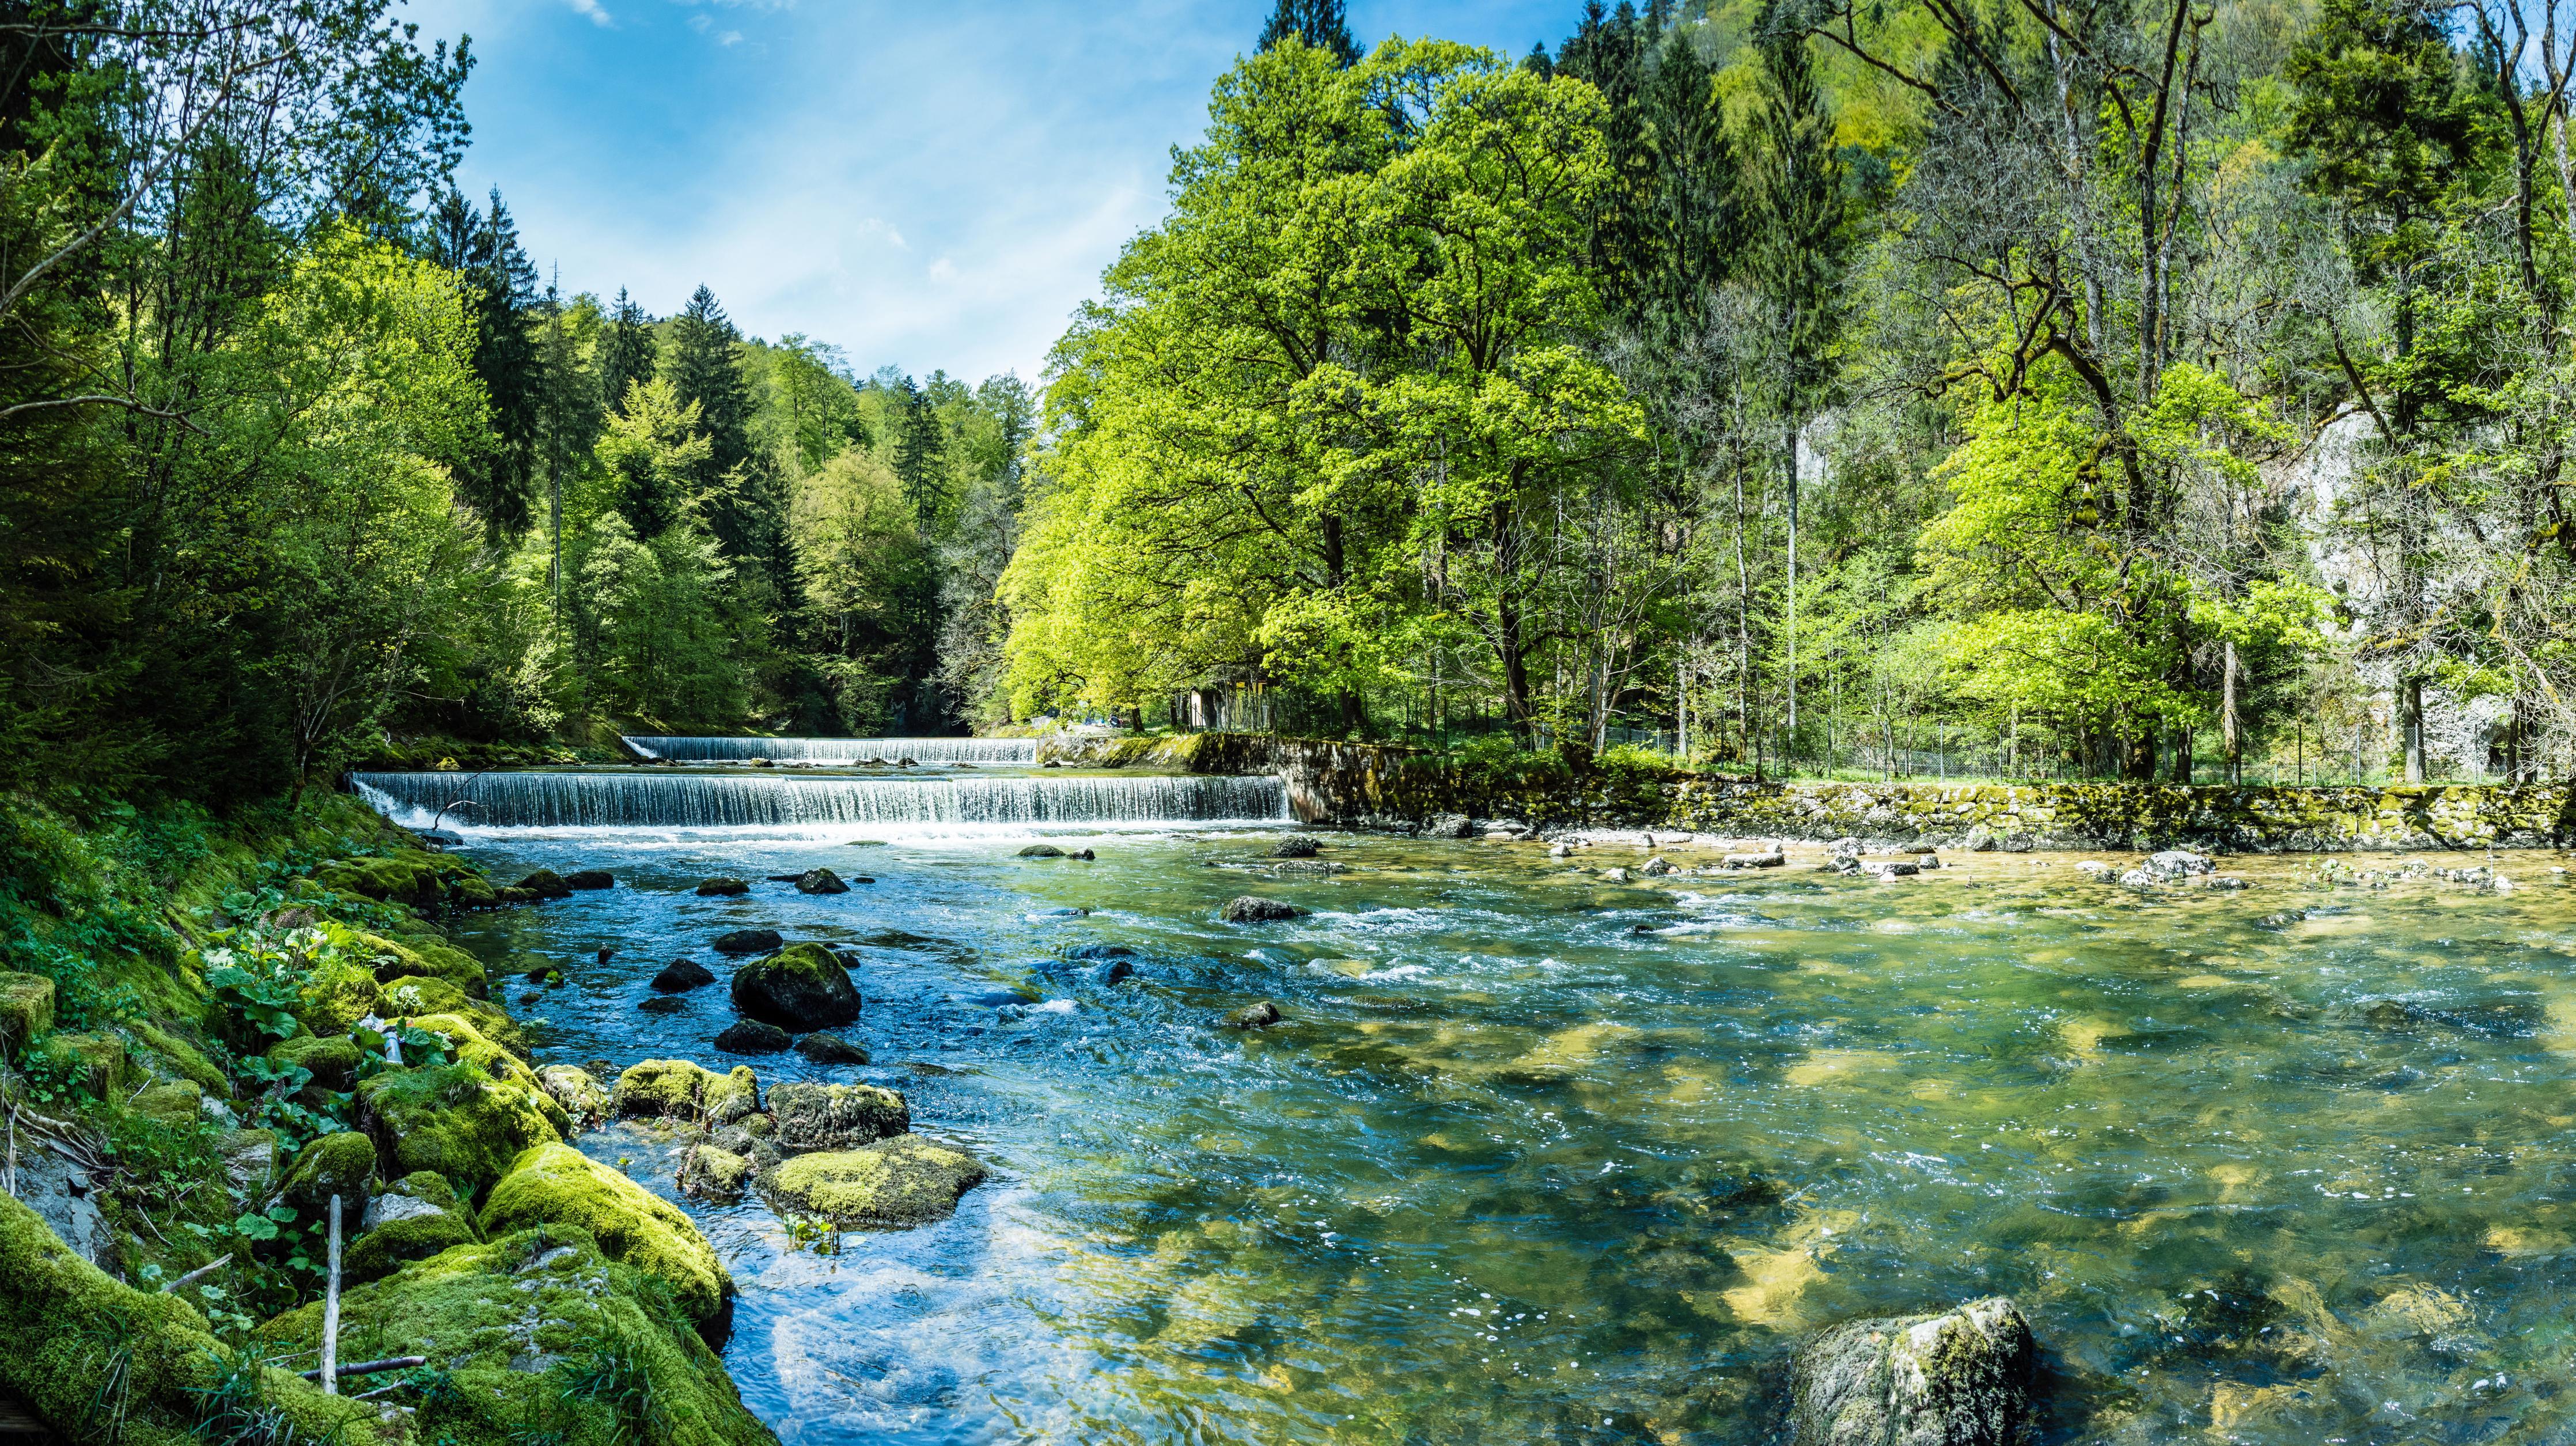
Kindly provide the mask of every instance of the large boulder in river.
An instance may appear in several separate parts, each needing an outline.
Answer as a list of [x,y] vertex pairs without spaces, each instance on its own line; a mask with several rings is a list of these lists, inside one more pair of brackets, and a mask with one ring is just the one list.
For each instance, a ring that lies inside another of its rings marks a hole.
[[745,1015],[798,1033],[848,1024],[861,1014],[861,998],[842,961],[823,945],[809,942],[792,945],[739,967],[731,982],[732,1003]]
[[680,958],[673,960],[649,981],[649,987],[660,993],[681,993],[716,982],[714,974],[704,966],[691,959]]
[[787,1083],[774,1086],[768,1094],[769,1114],[775,1125],[773,1141],[778,1149],[791,1153],[820,1150],[845,1150],[910,1131],[908,1101],[897,1091],[869,1085]]
[[572,890],[555,871],[541,868],[530,873],[518,881],[513,887],[526,891],[535,898],[543,900],[569,897]]
[[906,1134],[851,1151],[801,1155],[762,1173],[753,1183],[763,1196],[779,1213],[823,1218],[840,1227],[906,1228],[949,1216],[961,1195],[986,1178],[985,1166],[964,1153]]
[[733,930],[714,939],[712,946],[717,952],[729,955],[740,955],[770,952],[779,949],[783,942],[782,936],[775,930],[764,928]]
[[810,895],[830,895],[850,892],[849,886],[829,867],[817,867],[797,877],[794,883],[799,892]]
[[1795,1446],[2006,1446],[2024,1439],[2030,1415],[2030,1383],[2036,1350],[2026,1321],[2011,1299],[1994,1296],[1943,1313],[1853,1321],[1818,1333],[1801,1347],[1792,1366],[1791,1440]]
[[1240,896],[1224,904],[1220,917],[1227,923],[1258,923],[1284,921],[1306,916],[1310,911],[1286,902],[1251,896]]

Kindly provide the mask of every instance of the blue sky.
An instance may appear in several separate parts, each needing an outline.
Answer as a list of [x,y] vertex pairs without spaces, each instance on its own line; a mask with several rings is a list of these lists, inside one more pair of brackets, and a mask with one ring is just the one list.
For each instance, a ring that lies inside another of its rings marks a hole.
[[[1138,0],[1125,4],[900,4],[855,0],[413,0],[407,10],[428,36],[470,33],[479,63],[466,92],[474,138],[459,180],[474,195],[498,184],[535,262],[569,291],[629,289],[653,313],[669,314],[703,281],[747,332],[774,338],[794,331],[839,346],[860,373],[891,363],[920,374],[939,367],[970,380],[1013,368],[1034,381],[1046,351],[1124,240],[1163,215],[1169,148],[1200,132],[1209,85],[1256,36],[1271,0]],[[1439,35],[1519,54],[1572,29],[1581,0],[1353,0],[1352,28],[1365,46],[1391,33]]]

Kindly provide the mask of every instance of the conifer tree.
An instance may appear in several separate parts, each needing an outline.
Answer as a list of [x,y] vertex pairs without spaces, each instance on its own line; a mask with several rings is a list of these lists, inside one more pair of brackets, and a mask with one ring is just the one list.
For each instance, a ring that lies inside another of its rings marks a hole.
[[600,393],[605,405],[612,410],[621,409],[631,384],[653,380],[657,370],[658,342],[651,328],[651,319],[621,286],[609,315],[599,348],[598,369]]
[[947,499],[945,441],[942,423],[928,394],[907,375],[899,385],[895,472],[915,512],[918,527],[925,541],[934,539]]
[[1358,60],[1360,52],[1348,29],[1344,0],[1278,0],[1261,33],[1257,48],[1264,51],[1293,36],[1312,48],[1331,53],[1344,68]]
[[532,324],[537,302],[536,270],[520,245],[513,222],[497,188],[490,191],[488,211],[480,213],[451,185],[428,218],[427,258],[463,277],[477,328],[473,366],[486,391],[497,446],[459,470],[459,491],[496,537],[521,535],[533,520],[545,377]]

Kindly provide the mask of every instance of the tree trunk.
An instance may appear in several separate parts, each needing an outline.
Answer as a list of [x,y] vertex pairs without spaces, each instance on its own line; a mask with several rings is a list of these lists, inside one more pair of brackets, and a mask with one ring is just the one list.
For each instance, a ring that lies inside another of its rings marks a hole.
[[2422,681],[2421,677],[2410,677],[2400,682],[2401,738],[2404,754],[2404,781],[2408,784],[2422,784],[2425,780],[2425,758],[2423,742]]
[[2224,645],[2222,669],[2222,702],[2220,724],[2223,753],[2228,779],[2231,785],[2242,785],[2242,741],[2235,688],[2237,661],[2235,644],[2231,640]]

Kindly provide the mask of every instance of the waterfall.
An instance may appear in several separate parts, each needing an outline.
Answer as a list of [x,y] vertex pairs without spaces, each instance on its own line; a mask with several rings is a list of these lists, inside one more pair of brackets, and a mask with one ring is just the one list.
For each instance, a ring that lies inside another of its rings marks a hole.
[[685,762],[740,761],[759,759],[794,762],[856,763],[874,760],[891,763],[907,758],[924,763],[1036,763],[1038,739],[1032,738],[774,738],[727,736],[626,736],[624,741],[647,757]]
[[1290,816],[1284,784],[1278,776],[1158,775],[1047,777],[1016,776],[900,779],[638,772],[568,772],[353,773],[359,795],[390,818],[423,827],[443,809],[447,827],[672,827],[1102,823],[1287,820]]

